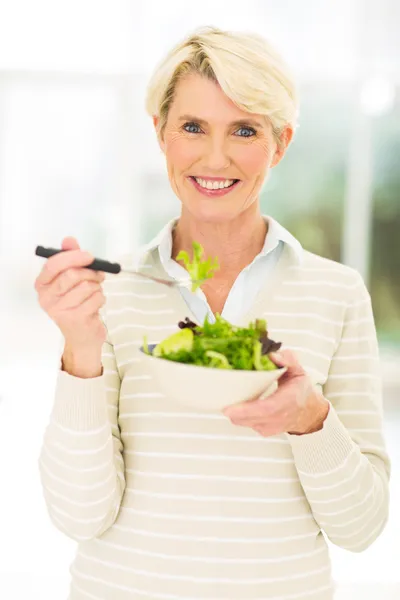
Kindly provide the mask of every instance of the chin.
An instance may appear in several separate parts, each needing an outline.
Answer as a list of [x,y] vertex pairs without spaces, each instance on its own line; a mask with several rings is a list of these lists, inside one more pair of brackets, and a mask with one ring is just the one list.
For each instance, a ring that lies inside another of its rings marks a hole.
[[209,202],[197,202],[183,203],[183,205],[188,212],[198,221],[210,222],[214,223],[225,222],[234,218],[238,213],[237,207],[228,202],[222,205],[214,201]]

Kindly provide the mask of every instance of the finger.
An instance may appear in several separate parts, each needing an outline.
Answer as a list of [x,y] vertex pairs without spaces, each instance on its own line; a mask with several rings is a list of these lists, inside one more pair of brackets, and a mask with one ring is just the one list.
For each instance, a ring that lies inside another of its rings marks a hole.
[[241,418],[237,418],[233,417],[232,423],[236,425],[254,428],[258,426],[263,427],[268,426],[273,427],[277,424],[284,426],[292,422],[292,414],[290,410],[283,410],[279,409],[278,411],[271,411],[269,414],[265,413],[259,416],[255,417]]
[[278,435],[279,435],[285,431],[285,430],[277,426],[273,427],[261,426],[257,426],[252,428],[255,431],[263,437],[272,437]]
[[300,363],[298,358],[296,354],[292,351],[288,349],[284,349],[274,353],[271,353],[268,355],[275,364],[279,367],[286,367],[287,369],[286,373],[281,377],[282,381],[286,380],[293,375],[297,375],[304,374],[304,370]]
[[[239,421],[252,421],[268,417],[268,415],[272,413],[274,405],[280,401],[281,391],[278,396],[278,390],[266,399],[259,399],[247,401],[233,406],[229,406],[223,410],[224,415],[231,419],[235,423]],[[270,403],[266,403],[268,399]]]
[[53,256],[48,259],[36,281],[35,285],[36,289],[41,286],[50,284],[61,272],[72,267],[85,267],[93,262],[94,258],[90,253],[79,250],[72,250],[66,251]]
[[86,300],[98,292],[102,293],[99,283],[92,281],[86,281],[81,282],[71,290],[63,296],[55,306],[56,309],[61,311],[73,309],[78,307],[83,304]]
[[63,250],[79,250],[80,246],[76,238],[70,236],[63,239],[62,244],[61,246]]
[[90,281],[98,284],[104,281],[106,275],[102,272],[98,272],[83,268],[72,268],[66,270],[57,277],[52,284],[49,285],[49,292],[56,296],[62,296],[84,281]]
[[247,401],[236,405],[225,407],[223,413],[234,422],[238,424],[244,422],[249,423],[261,420],[266,420],[280,417],[283,418],[291,414],[294,406],[293,401],[295,396],[294,383],[288,382],[285,387],[279,388],[268,396],[259,398],[252,401]]
[[97,315],[101,307],[106,303],[106,299],[104,295],[101,291],[96,291],[74,309],[71,311],[79,311],[80,314],[88,316],[93,316]]

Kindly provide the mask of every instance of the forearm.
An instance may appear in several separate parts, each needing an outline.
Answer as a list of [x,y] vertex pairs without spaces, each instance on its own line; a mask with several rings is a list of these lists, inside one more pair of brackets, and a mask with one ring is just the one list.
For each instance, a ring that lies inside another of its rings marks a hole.
[[334,409],[331,407],[322,429],[308,435],[298,436],[289,435],[295,462],[302,485],[316,520],[332,542],[341,547],[355,552],[364,550],[376,539],[387,521],[389,500],[388,477],[382,461],[374,455],[370,456],[363,454],[339,419]]
[[[59,371],[54,405],[49,425],[46,430],[39,460],[40,472],[45,498],[49,513],[55,525],[69,536],[78,541],[98,536],[112,524],[118,511],[125,486],[122,447],[117,430],[113,436],[113,427],[118,428],[109,421],[105,376],[92,378],[81,378]],[[118,374],[107,374],[107,383],[113,384],[118,389]]]

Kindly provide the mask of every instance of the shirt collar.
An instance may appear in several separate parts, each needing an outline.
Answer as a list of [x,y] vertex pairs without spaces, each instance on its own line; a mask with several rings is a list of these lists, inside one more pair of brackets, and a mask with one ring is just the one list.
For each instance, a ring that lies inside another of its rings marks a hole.
[[[303,249],[299,241],[286,229],[277,221],[270,216],[262,215],[269,225],[263,248],[260,253],[256,258],[266,255],[277,247],[280,241],[288,245],[293,251],[298,264],[302,261]],[[179,217],[175,217],[169,221],[153,239],[153,240],[142,248],[145,251],[150,252],[158,248],[162,262],[171,258],[172,250],[172,230]]]

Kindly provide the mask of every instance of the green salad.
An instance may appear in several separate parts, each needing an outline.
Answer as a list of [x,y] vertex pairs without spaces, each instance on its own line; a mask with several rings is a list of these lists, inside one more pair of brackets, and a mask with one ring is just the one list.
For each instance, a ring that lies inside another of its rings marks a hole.
[[[178,323],[179,330],[155,346],[151,353],[145,336],[142,350],[146,353],[161,358],[177,362],[213,368],[240,370],[274,370],[278,368],[268,356],[269,352],[276,352],[281,347],[281,343],[274,342],[268,336],[266,319],[257,319],[246,327],[234,326],[216,313],[216,323],[209,323],[207,316],[202,326],[195,323],[188,318]],[[185,251],[180,253],[177,258],[183,260],[192,280],[196,285],[195,289],[206,279],[212,277],[213,272],[218,266],[217,260],[211,261],[202,261],[203,249],[198,243],[193,242],[193,263]]]

